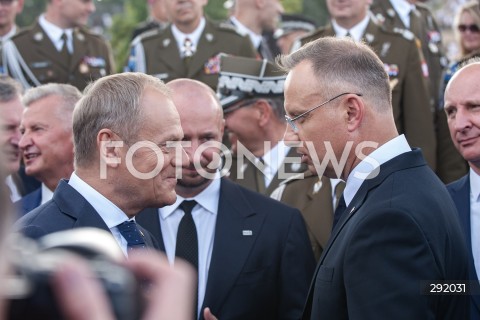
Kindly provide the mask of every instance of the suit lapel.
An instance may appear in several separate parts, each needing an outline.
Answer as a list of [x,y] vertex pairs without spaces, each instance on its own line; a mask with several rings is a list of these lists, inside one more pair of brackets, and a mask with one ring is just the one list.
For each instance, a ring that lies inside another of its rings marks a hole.
[[264,215],[256,214],[237,185],[223,178],[221,182],[220,200],[218,210],[218,214],[215,231],[215,239],[212,254],[203,306],[202,309],[208,307],[216,311],[221,309],[223,303],[241,272],[244,265],[254,244],[264,219]]

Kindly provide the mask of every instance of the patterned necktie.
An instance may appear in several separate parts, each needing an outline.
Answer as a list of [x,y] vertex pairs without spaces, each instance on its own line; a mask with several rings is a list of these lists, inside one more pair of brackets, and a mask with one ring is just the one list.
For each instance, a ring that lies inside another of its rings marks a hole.
[[195,200],[184,200],[179,207],[184,211],[184,215],[181,220],[178,228],[176,246],[175,256],[182,258],[187,261],[191,263],[198,270],[198,240],[196,226],[192,216],[192,211],[197,203]]
[[195,52],[194,45],[193,47],[193,42],[187,37],[186,37],[183,44],[182,51],[183,58],[186,65],[188,65],[191,59]]
[[143,234],[138,228],[134,220],[129,220],[117,226],[118,229],[127,242],[127,251],[129,252],[135,249],[142,249],[146,248]]
[[332,229],[333,230],[340,219],[343,213],[346,209],[346,203],[343,194],[343,192],[345,188],[345,182],[341,181],[335,186],[336,205],[333,222]]

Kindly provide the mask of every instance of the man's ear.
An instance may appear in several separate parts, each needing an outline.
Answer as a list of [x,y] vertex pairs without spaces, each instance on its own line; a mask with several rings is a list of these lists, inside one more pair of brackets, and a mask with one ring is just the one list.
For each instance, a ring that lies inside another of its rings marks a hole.
[[355,95],[351,95],[353,96],[348,97],[345,103],[346,112],[347,116],[347,130],[350,132],[356,131],[360,126],[363,120],[365,113],[365,106],[363,100],[359,97]]
[[258,121],[259,125],[263,127],[264,126],[268,123],[273,112],[271,106],[266,99],[258,99],[253,107],[258,111],[259,115]]
[[121,148],[125,147],[124,143],[120,137],[115,133],[109,129],[101,129],[97,135],[97,146],[99,151],[100,161],[104,163],[108,166],[113,168],[117,167],[121,162]]

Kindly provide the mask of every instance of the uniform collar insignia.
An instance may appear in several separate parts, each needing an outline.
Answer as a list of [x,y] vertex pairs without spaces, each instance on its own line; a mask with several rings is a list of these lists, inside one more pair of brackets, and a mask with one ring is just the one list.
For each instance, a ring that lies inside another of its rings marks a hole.
[[171,41],[171,39],[169,38],[165,38],[167,39],[164,39],[162,43],[164,47],[170,46],[169,45]]
[[206,32],[205,37],[208,42],[212,42],[214,38],[213,34],[209,33],[207,33]]
[[78,32],[77,34],[76,32],[76,36],[78,40],[83,42],[85,39],[85,37],[82,33]]
[[43,40],[43,36],[42,32],[39,32],[35,33],[33,37],[35,41],[39,42]]
[[387,14],[391,17],[393,18],[393,16],[394,18],[396,14],[394,9],[391,8],[387,10]]
[[369,33],[366,33],[365,36],[366,41],[369,43],[373,42],[375,38],[373,34]]

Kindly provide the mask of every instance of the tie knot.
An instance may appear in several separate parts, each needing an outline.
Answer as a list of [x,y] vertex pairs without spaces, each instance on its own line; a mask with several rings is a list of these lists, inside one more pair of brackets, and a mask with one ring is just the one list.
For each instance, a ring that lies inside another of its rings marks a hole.
[[127,242],[127,246],[130,250],[131,249],[135,247],[145,247],[145,243],[144,241],[142,232],[138,229],[136,222],[134,220],[130,220],[122,223],[117,226],[118,229]]
[[184,200],[179,206],[185,213],[190,214],[197,203],[195,200]]
[[61,41],[62,39],[65,43],[68,39],[68,37],[66,33],[64,33],[66,32],[62,33],[61,37]]

